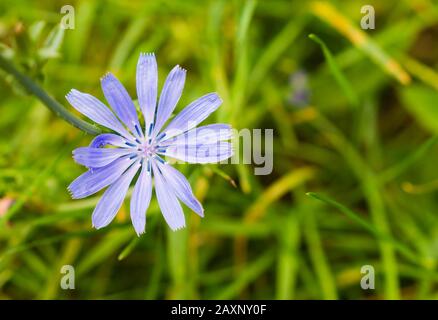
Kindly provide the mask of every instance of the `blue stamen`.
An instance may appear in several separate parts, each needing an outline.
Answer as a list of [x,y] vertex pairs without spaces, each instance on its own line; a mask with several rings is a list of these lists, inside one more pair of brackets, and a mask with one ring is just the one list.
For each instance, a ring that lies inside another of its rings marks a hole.
[[155,158],[160,162],[164,164],[166,163],[166,161],[160,157],[156,155]]
[[132,143],[128,142],[125,142],[125,144],[131,147],[135,147],[136,145]]
[[154,123],[151,123],[149,127],[148,135],[149,137],[152,133],[152,131],[154,127]]
[[157,142],[164,138],[166,135],[167,134],[163,132],[159,134],[156,139]]
[[140,130],[137,125],[136,123],[134,126],[136,131],[139,136],[142,136],[142,134]]

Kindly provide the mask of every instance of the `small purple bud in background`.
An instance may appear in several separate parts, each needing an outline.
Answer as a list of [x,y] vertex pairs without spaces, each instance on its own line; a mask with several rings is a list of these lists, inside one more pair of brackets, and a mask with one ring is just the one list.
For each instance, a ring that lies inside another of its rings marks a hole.
[[310,90],[309,88],[307,72],[303,70],[298,70],[290,75],[289,82],[291,89],[291,93],[288,99],[288,103],[293,106],[298,107],[304,107],[308,105],[310,101]]

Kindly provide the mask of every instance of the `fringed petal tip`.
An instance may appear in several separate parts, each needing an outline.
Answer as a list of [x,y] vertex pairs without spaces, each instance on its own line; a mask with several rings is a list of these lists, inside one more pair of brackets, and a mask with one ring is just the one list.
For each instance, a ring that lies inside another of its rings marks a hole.
[[79,93],[82,93],[78,90],[73,88],[66,94],[66,97],[69,96]]
[[75,89],[71,89],[65,96],[65,98],[69,101],[74,93],[75,93],[76,90]]
[[180,64],[178,64],[173,67],[168,76],[170,76],[169,80],[173,80],[174,79],[182,76],[183,75],[185,76],[187,72],[187,70],[179,65]]
[[155,57],[155,53],[151,52],[152,53],[143,52],[139,54],[141,55],[139,56],[144,57]]
[[199,212],[195,211],[196,214],[202,218],[206,217],[204,215],[204,210],[202,206],[201,205],[201,210]]
[[169,224],[170,229],[175,232],[179,230],[184,229],[186,227],[185,223],[182,225],[174,226],[170,226]]
[[108,80],[109,78],[113,78],[115,77],[111,72],[107,72],[102,76],[100,77],[100,81],[102,82]]
[[179,65],[174,66],[176,67],[178,71],[180,71],[184,73],[187,73],[187,70]]
[[70,184],[67,188],[67,190],[70,196],[73,200],[79,199],[82,198],[78,196],[74,190],[74,186],[72,184],[74,183]]
[[[71,89],[65,96],[66,100],[76,109],[75,104],[78,100],[78,96],[82,94],[81,92],[75,89]],[[82,113],[79,109],[78,111]]]
[[145,231],[147,230],[139,230],[135,229],[135,226],[134,229],[136,233],[137,236],[139,237],[147,232]]
[[92,228],[95,228],[97,230],[101,229],[105,226],[96,226],[92,221]]

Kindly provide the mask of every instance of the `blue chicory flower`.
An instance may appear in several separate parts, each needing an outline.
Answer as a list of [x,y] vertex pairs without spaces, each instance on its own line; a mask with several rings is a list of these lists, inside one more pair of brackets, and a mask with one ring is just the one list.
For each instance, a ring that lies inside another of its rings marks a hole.
[[187,71],[178,66],[174,67],[166,79],[156,108],[158,75],[155,54],[141,54],[137,65],[136,84],[139,105],[144,118],[144,131],[138,117],[136,108],[126,89],[110,72],[101,79],[102,91],[112,110],[93,96],[73,89],[65,96],[73,107],[93,121],[114,131],[114,133],[104,133],[96,136],[89,146],[77,148],[73,152],[73,158],[80,164],[86,166],[88,170],[73,181],[68,187],[73,199],[84,198],[108,187],[97,204],[92,215],[92,224],[97,229],[107,226],[114,218],[122,204],[132,180],[139,173],[134,187],[130,204],[130,216],[137,235],[145,233],[146,213],[151,199],[153,179],[155,186],[155,191],[160,208],[167,223],[173,231],[185,227],[185,219],[180,201],[203,218],[204,214],[203,207],[193,194],[190,184],[185,177],[162,158],[163,155],[190,163],[214,163],[230,158],[233,152],[231,145],[228,141],[231,137],[231,127],[226,124],[215,124],[194,128],[219,107],[222,101],[216,93],[208,93],[187,106],[162,129],[174,110],[182,92]]

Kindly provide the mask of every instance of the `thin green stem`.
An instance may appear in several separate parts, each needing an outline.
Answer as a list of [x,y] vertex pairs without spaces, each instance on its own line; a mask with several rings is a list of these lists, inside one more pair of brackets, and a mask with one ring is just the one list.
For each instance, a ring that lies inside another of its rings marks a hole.
[[337,64],[331,52],[327,46],[324,41],[322,41],[319,37],[314,34],[310,34],[309,38],[314,41],[320,45],[323,53],[328,65],[330,70],[336,81],[341,88],[348,99],[350,103],[353,107],[358,108],[360,104],[359,98],[352,86],[342,71]]
[[338,297],[336,286],[336,282],[331,270],[330,265],[323,248],[318,228],[314,210],[309,208],[306,213],[304,221],[304,232],[309,250],[309,253],[311,261],[319,282],[321,290],[322,298],[326,300],[336,300]]
[[11,75],[30,93],[36,96],[40,101],[57,115],[72,125],[85,132],[94,135],[98,134],[102,131],[95,126],[87,122],[82,120],[71,113],[66,109],[62,105],[49,95],[48,95],[46,91],[30,78],[23,74],[19,71],[8,61],[0,55],[0,68]]
[[354,212],[348,208],[338,202],[333,200],[325,195],[313,192],[307,192],[306,195],[330,205],[336,208],[343,213],[348,217],[360,225],[379,239],[393,244],[395,248],[397,248],[399,252],[413,263],[424,267],[423,261],[419,256],[403,243],[394,238],[386,232],[380,230],[373,226],[373,224],[360,217],[360,215]]
[[406,156],[400,161],[396,164],[381,173],[379,179],[382,183],[386,183],[392,181],[403,173],[408,169],[420,159],[434,146],[438,143],[438,135],[434,135],[422,144],[412,153]]

